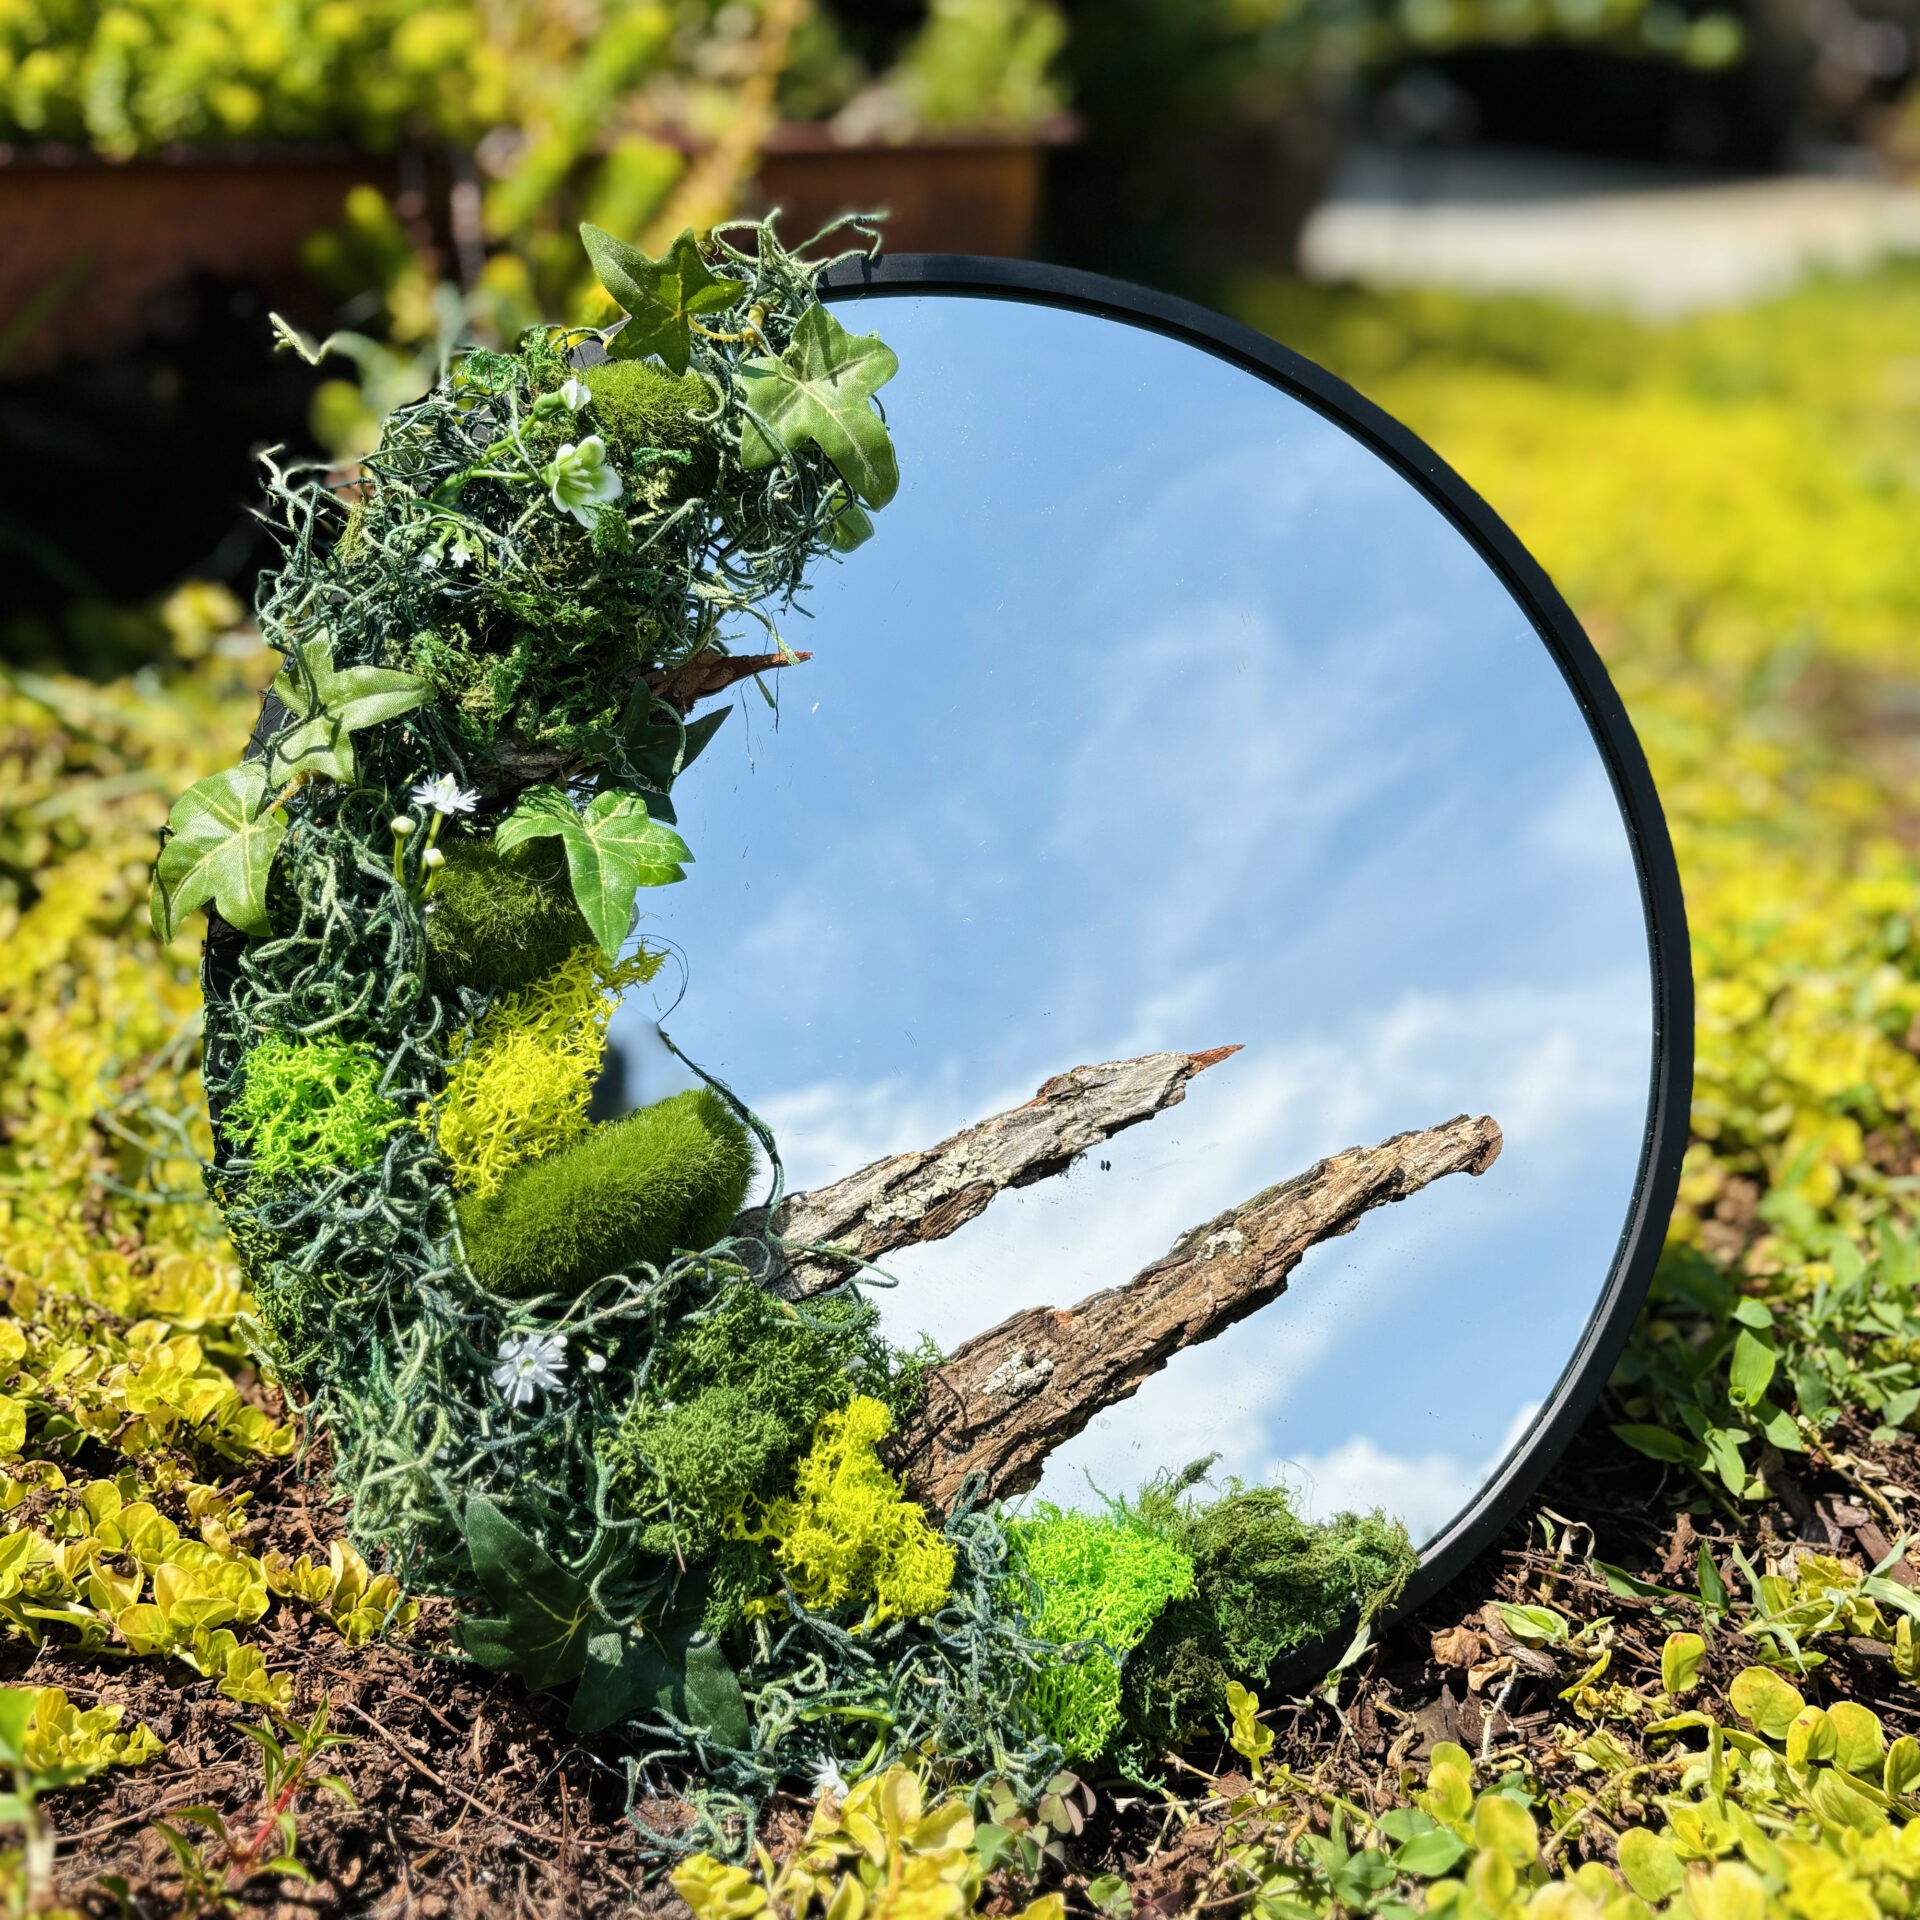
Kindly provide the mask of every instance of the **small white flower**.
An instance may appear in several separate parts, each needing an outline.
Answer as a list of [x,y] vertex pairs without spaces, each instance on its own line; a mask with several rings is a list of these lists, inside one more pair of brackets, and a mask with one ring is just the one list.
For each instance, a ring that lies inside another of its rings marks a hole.
[[560,396],[565,402],[569,409],[577,413],[588,405],[592,397],[590,387],[576,375],[569,378],[559,390]]
[[812,1785],[816,1797],[842,1799],[847,1793],[847,1784],[835,1760],[829,1756],[817,1762],[812,1777]]
[[542,476],[549,483],[554,506],[573,515],[584,528],[593,526],[591,508],[617,500],[625,487],[619,473],[607,463],[605,444],[599,435],[590,435],[577,444],[563,443]]
[[586,1357],[586,1364],[588,1371],[597,1375],[605,1371],[608,1363],[605,1355],[598,1352],[589,1352]]
[[473,812],[480,798],[477,791],[462,789],[451,774],[444,774],[436,781],[419,783],[412,791],[411,798],[415,804],[443,815]]
[[513,1408],[528,1406],[537,1392],[556,1392],[563,1386],[567,1341],[565,1336],[530,1334],[503,1337],[499,1350],[500,1363],[493,1371],[492,1380]]

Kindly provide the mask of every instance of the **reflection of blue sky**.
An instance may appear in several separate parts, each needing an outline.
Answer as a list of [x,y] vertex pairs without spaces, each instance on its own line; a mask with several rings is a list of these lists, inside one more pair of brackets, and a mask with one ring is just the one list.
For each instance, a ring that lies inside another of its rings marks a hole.
[[[1474,1110],[1501,1120],[1508,1150],[1483,1180],[1450,1179],[1310,1256],[1281,1302],[1170,1369],[1057,1456],[1046,1489],[1120,1488],[1207,1450],[1250,1479],[1284,1473],[1319,1507],[1385,1500],[1424,1532],[1445,1520],[1551,1390],[1604,1280],[1629,1203],[1646,1108],[1651,1004],[1641,910],[1624,831],[1582,719],[1543,646],[1469,547],[1399,478],[1333,425],[1218,361],[1136,330],[1040,308],[924,297],[871,302],[842,315],[897,347],[903,372],[886,394],[905,476],[872,544],[823,576],[788,637],[817,656],[784,674],[779,722],[751,695],[676,795],[697,862],[686,884],[643,901],[690,960],[690,991],[669,1024],[677,1042],[775,1121],[794,1182],[809,1185],[1028,1097],[1043,1078],[1081,1061],[1242,1041],[1246,1051],[1194,1082],[1186,1103],[1063,1179],[1006,1198],[953,1240],[894,1259],[891,1330],[956,1343],[1026,1301],[1070,1302],[1129,1276],[1187,1227],[1337,1148]],[[649,1008],[621,1015],[631,1044]]]

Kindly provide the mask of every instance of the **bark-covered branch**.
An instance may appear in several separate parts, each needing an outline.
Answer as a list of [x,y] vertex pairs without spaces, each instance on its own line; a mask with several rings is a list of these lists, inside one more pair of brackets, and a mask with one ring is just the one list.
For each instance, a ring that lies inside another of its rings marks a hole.
[[[1064,1172],[1079,1156],[1115,1134],[1182,1102],[1190,1078],[1240,1049],[1230,1045],[1199,1053],[1160,1053],[1124,1061],[1077,1067],[1046,1082],[1031,1102],[967,1128],[937,1145],[877,1161],[832,1185],[785,1199],[771,1224],[791,1248],[833,1247],[866,1262],[913,1243],[942,1239],[981,1213],[996,1194]],[[789,1267],[771,1283],[788,1299],[804,1298],[848,1277],[855,1268],[851,1260],[792,1254]],[[743,1218],[743,1228],[763,1225],[763,1214]]]
[[1004,1498],[1035,1486],[1049,1453],[1081,1431],[1103,1409],[1130,1396],[1178,1351],[1205,1342],[1277,1298],[1306,1251],[1320,1242],[1352,1231],[1364,1214],[1455,1172],[1483,1173],[1501,1152],[1502,1134],[1493,1119],[1464,1117],[1338,1154],[1182,1235],[1167,1254],[1123,1287],[1093,1295],[1073,1308],[1031,1307],[967,1342],[931,1374],[922,1407],[888,1443],[887,1454],[915,1497],[944,1514],[970,1471],[983,1470],[989,1495]]

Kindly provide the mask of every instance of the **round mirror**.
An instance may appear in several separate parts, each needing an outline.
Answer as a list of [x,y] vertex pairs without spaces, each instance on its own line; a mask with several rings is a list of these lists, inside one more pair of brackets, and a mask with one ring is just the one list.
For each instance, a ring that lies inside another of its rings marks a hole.
[[[1593,1401],[1638,1305],[1675,1190],[1691,1070],[1685,923],[1668,842],[1641,755],[1599,661],[1561,600],[1497,520],[1428,450],[1336,381],[1260,337],[1164,297],[1041,267],[910,257],[843,273],[832,295],[848,328],[883,332],[901,367],[885,396],[903,477],[878,533],[852,563],[821,572],[785,636],[812,656],[778,675],[777,707],[753,691],[675,802],[700,862],[689,885],[649,899],[643,934],[681,950],[685,975],[631,996],[616,1025],[632,1104],[689,1084],[654,1023],[773,1124],[791,1191],[814,1190],[1018,1108],[1077,1067],[1157,1059],[1086,1094],[1113,1103],[1079,1136],[982,1181],[877,1257],[888,1333],[954,1350],[1030,1308],[1069,1307],[1161,1264],[1234,1255],[1256,1196],[1356,1147],[1383,1154],[1363,1203],[1322,1229],[1282,1283],[1225,1303],[1198,1339],[1147,1329],[1128,1386],[1046,1456],[1040,1493],[1086,1506],[1210,1454],[1217,1478],[1291,1487],[1306,1517],[1382,1507],[1424,1545],[1414,1602],[1487,1541]],[[1057,1364],[1014,1344],[983,1391]],[[1439,1130],[1450,1157],[1409,1173],[1407,1135]]]

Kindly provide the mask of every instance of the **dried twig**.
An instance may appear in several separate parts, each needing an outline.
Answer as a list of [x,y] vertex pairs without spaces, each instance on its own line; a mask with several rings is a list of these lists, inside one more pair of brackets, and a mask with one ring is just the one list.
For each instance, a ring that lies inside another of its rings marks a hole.
[[[982,1212],[996,1195],[1064,1172],[1086,1151],[1123,1130],[1182,1102],[1189,1079],[1240,1050],[1231,1045],[1197,1053],[1159,1053],[1123,1061],[1077,1067],[1046,1082],[1030,1102],[966,1128],[935,1146],[882,1159],[831,1185],[786,1199],[772,1224],[791,1246],[842,1248],[854,1261],[800,1255],[773,1284],[786,1298],[803,1298],[845,1278],[856,1260],[872,1261],[905,1246],[946,1237]],[[760,1225],[759,1213],[744,1218],[743,1227]]]
[[1351,1231],[1367,1211],[1405,1198],[1448,1173],[1483,1173],[1500,1154],[1501,1131],[1492,1119],[1460,1117],[1438,1126],[1339,1154],[1181,1236],[1169,1253],[1124,1287],[1093,1295],[1074,1308],[1030,1307],[968,1342],[930,1375],[923,1404],[888,1445],[889,1458],[918,1499],[944,1513],[969,1473],[982,1470],[990,1496],[1007,1497],[1036,1485],[1047,1456],[1109,1406],[1130,1396],[1176,1352],[1212,1338],[1276,1298],[1310,1247]]

